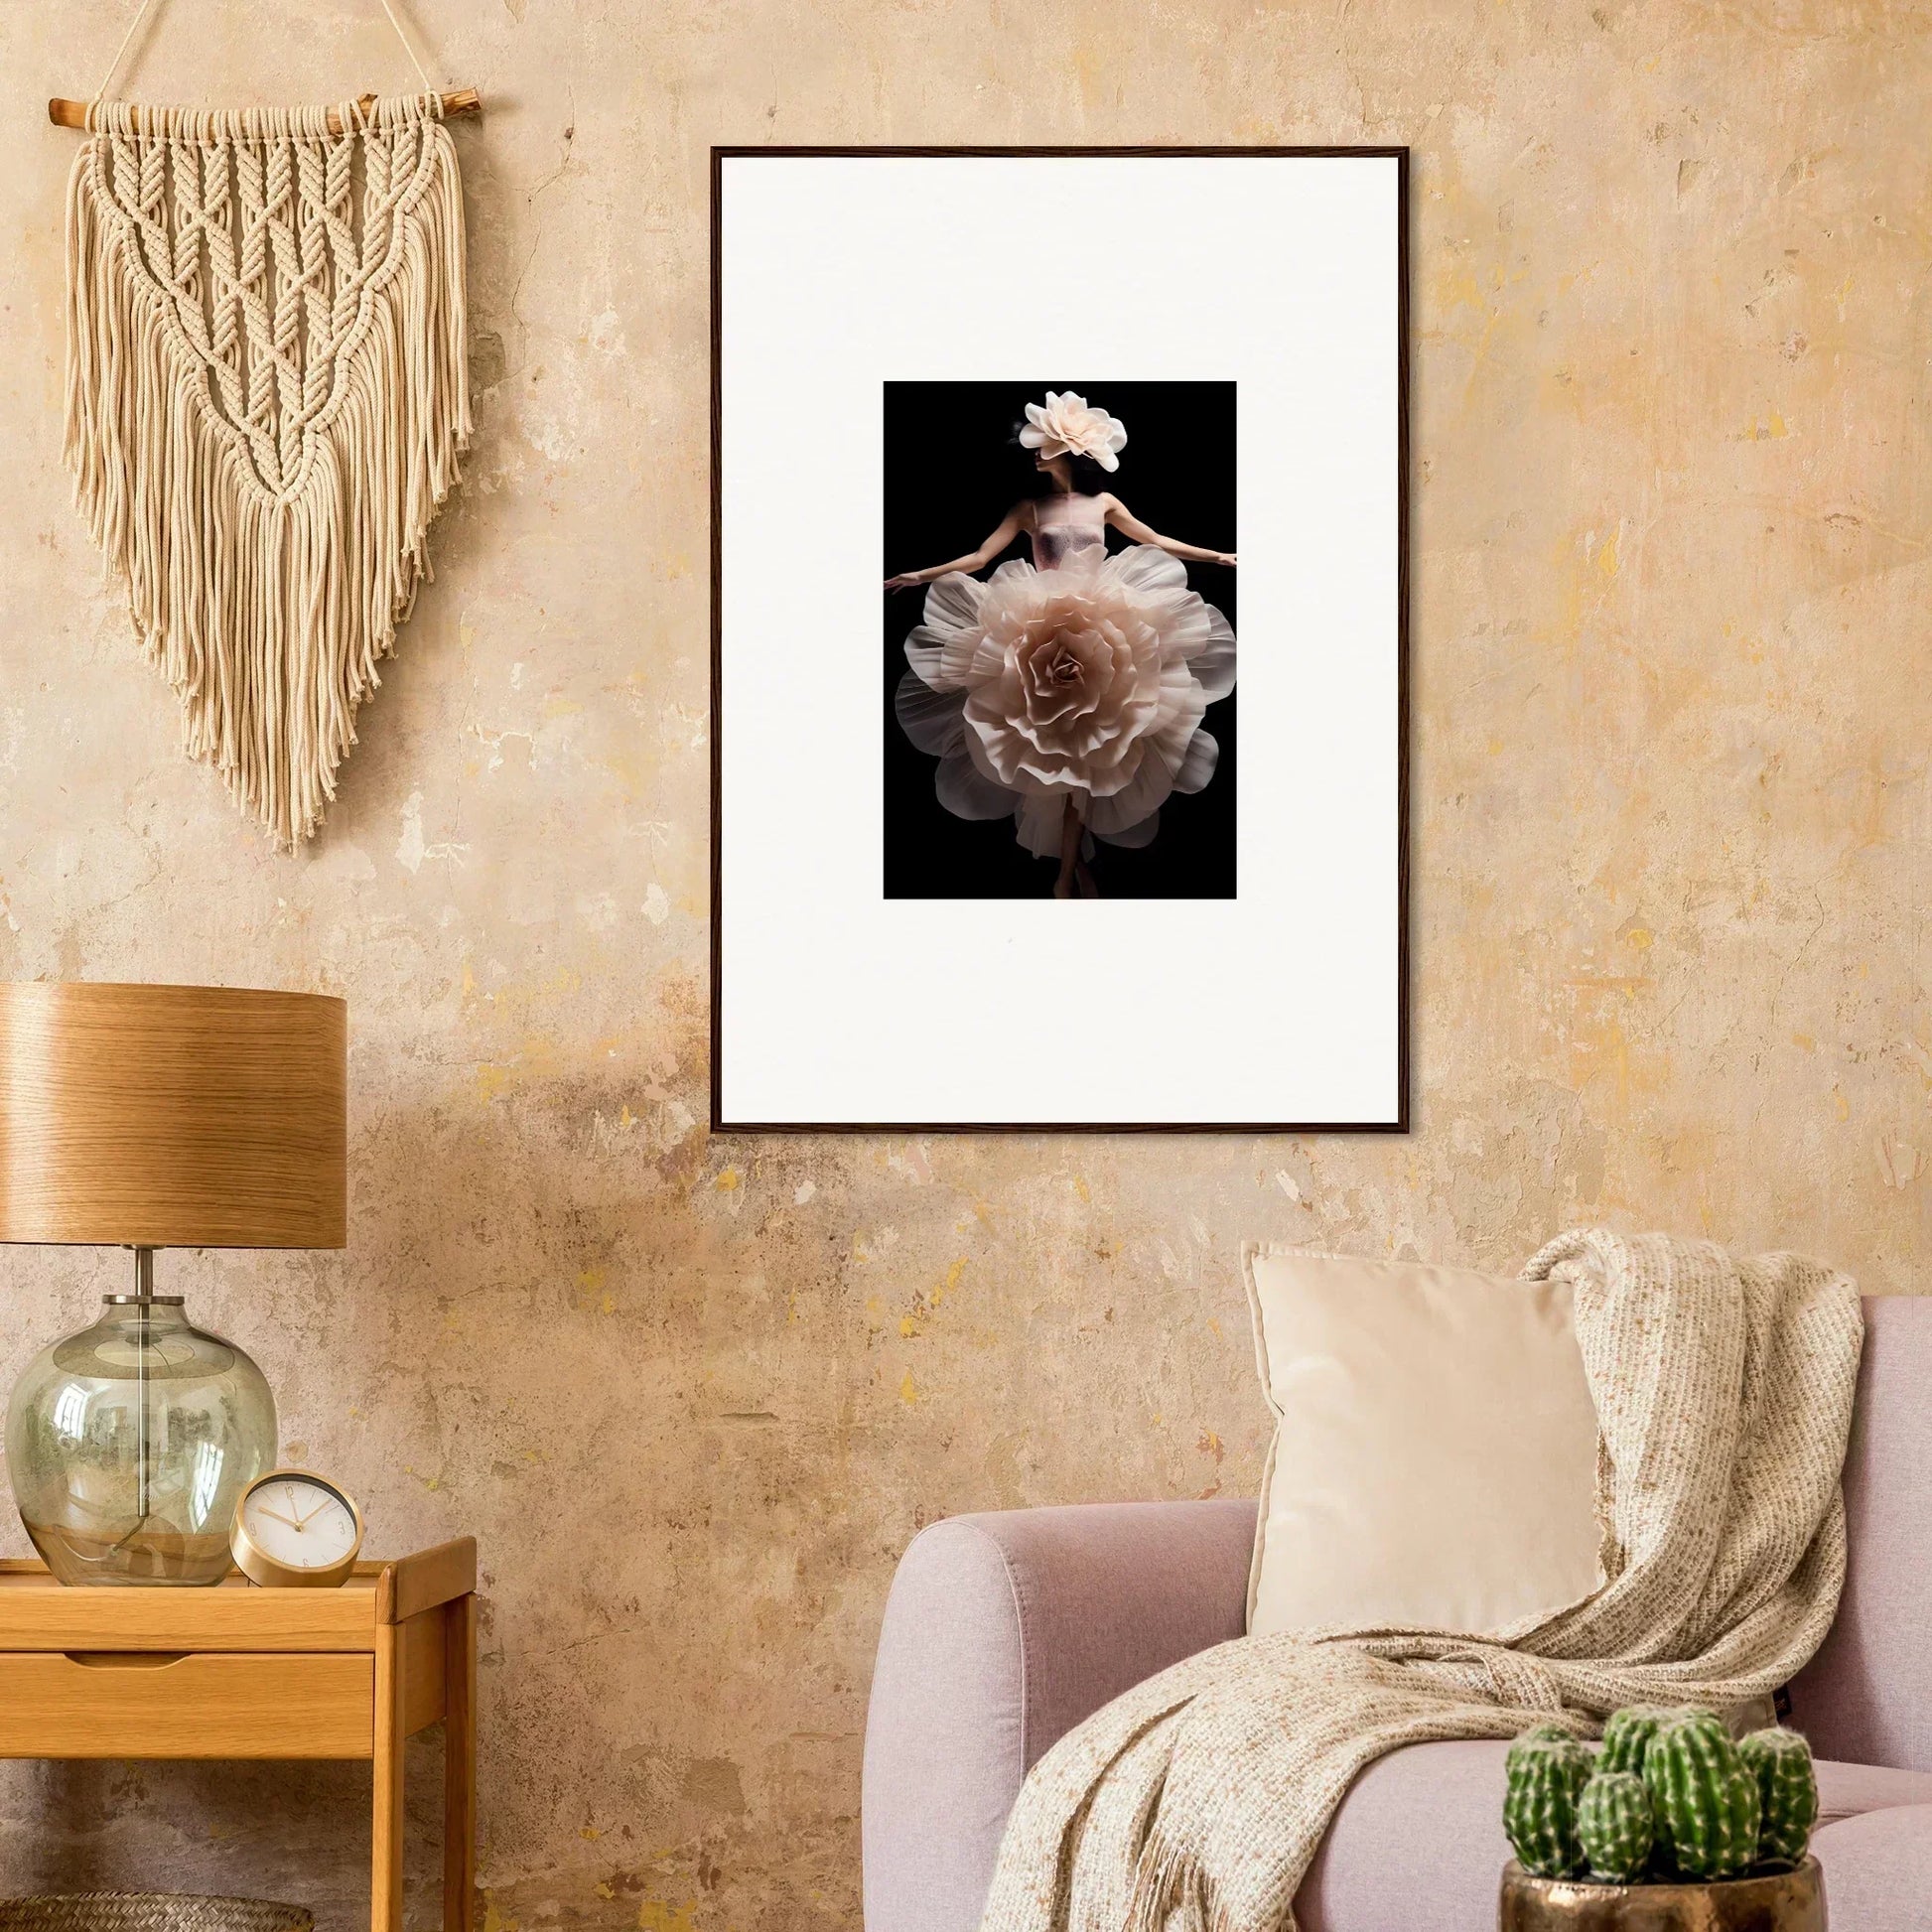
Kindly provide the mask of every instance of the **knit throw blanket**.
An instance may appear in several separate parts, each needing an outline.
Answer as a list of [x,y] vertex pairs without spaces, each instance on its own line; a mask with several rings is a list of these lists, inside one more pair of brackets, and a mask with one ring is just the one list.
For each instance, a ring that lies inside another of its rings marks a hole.
[[1510,1738],[1533,1721],[1558,1720],[1585,1733],[1627,1702],[1732,1705],[1771,1694],[1808,1660],[1829,1630],[1844,1578],[1846,1539],[1840,1480],[1863,1331],[1858,1288],[1848,1277],[1789,1254],[1736,1261],[1710,1244],[1587,1231],[1559,1237],[1524,1272],[1573,1285],[1576,1325],[1599,1423],[1597,1497],[1605,1585],[1577,1604],[1495,1633],[1328,1631],[1234,1640],[1182,1662],[1125,1694],[1060,1740],[1032,1770],[1008,1825],[982,1932],[1292,1932],[1294,1895],[1350,1781],[1379,1755],[1426,1739]]

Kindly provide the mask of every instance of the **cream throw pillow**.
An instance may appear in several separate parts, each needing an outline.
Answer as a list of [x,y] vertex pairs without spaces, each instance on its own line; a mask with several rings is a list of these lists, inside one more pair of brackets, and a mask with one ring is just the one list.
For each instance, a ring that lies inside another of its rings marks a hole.
[[1278,1426],[1264,1477],[1248,1599],[1249,1633],[1339,1626],[1489,1632],[1580,1599],[1601,1584],[1594,1505],[1596,1428],[1566,1288],[1452,1268],[1324,1257],[1283,1247],[1250,1245],[1244,1252],[1260,1372]]

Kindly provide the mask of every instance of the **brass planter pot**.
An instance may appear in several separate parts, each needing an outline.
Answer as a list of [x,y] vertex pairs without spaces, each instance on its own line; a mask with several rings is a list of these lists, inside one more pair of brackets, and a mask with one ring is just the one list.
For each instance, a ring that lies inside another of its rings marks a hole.
[[1809,1857],[1792,1870],[1706,1883],[1620,1885],[1533,1876],[1512,1861],[1504,1869],[1498,1915],[1498,1932],[1826,1932],[1827,1922],[1822,1874],[1816,1859]]

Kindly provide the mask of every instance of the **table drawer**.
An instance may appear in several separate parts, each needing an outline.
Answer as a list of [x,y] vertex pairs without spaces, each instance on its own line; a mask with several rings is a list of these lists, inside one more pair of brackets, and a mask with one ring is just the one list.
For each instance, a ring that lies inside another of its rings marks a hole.
[[0,1757],[90,1758],[367,1758],[372,1750],[374,1659],[366,1654],[124,1653],[0,1652]]

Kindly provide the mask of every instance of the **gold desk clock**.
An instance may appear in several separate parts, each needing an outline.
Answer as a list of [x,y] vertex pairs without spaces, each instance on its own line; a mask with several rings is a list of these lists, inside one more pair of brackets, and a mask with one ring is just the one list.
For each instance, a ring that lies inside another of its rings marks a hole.
[[256,1478],[243,1491],[236,1504],[229,1546],[237,1566],[252,1583],[267,1587],[339,1587],[350,1576],[364,1530],[357,1504],[342,1489],[317,1473],[297,1468],[282,1468]]

